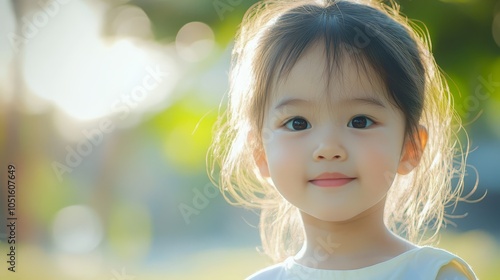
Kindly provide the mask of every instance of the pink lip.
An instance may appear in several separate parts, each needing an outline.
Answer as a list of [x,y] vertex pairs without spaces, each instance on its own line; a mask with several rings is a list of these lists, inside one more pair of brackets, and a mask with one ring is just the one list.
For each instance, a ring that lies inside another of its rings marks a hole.
[[323,187],[339,187],[347,184],[357,178],[350,177],[341,173],[323,173],[312,180],[308,181],[316,186]]

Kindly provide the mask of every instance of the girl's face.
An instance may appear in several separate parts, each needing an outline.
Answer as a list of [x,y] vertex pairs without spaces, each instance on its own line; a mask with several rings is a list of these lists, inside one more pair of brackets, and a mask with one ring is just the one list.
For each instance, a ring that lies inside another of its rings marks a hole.
[[282,79],[275,87],[265,115],[262,136],[265,155],[259,155],[256,159],[262,175],[270,177],[275,186],[282,196],[299,209],[303,213],[325,221],[337,222],[350,220],[371,209],[383,209],[386,195],[393,181],[394,175],[407,164],[404,145],[405,130],[403,114],[387,100],[385,89],[372,70],[359,68],[346,56],[340,67],[330,80],[330,90],[326,93],[327,83],[324,77],[325,60],[323,48],[317,45],[310,48],[295,65],[287,79]]

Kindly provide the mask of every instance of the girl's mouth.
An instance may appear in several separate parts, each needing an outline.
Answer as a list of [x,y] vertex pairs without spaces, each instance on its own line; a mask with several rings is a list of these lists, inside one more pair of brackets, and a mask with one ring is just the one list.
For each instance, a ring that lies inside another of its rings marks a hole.
[[356,179],[356,178],[345,175],[344,174],[335,172],[336,173],[323,173],[315,178],[311,180],[309,180],[310,183],[319,187],[340,187],[345,185]]

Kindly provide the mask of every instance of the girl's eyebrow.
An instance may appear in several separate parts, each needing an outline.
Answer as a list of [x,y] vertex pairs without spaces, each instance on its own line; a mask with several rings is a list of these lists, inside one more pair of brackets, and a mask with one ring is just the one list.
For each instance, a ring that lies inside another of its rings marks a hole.
[[[358,103],[380,107],[385,108],[387,107],[378,99],[374,97],[357,97],[359,98],[344,99],[337,102],[341,104],[346,103]],[[286,98],[282,100],[273,108],[276,110],[288,106],[311,105],[311,101],[303,99],[297,98]]]
[[379,107],[386,108],[386,106],[378,99],[374,97],[362,97],[360,98],[356,98],[345,100],[343,101],[350,103],[361,103],[369,105],[374,105]]
[[276,110],[277,110],[283,107],[290,106],[306,105],[310,105],[310,101],[308,100],[297,98],[285,98],[279,102],[274,108]]

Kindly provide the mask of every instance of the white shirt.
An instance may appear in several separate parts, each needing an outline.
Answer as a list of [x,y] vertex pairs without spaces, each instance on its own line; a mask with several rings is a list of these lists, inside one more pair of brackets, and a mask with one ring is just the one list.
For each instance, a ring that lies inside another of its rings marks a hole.
[[[389,260],[370,266],[358,269],[350,270],[330,270],[310,268],[296,263],[293,257],[289,257],[283,262],[259,271],[246,279],[249,280],[295,280],[312,279],[316,280],[327,279],[338,279],[347,280],[352,279],[361,280],[366,279],[387,280],[391,279],[420,280],[436,279],[439,273],[439,279],[477,279],[473,271],[467,263],[457,256],[447,251],[440,249],[426,246],[416,248],[403,253]],[[446,266],[445,274],[441,268]]]

